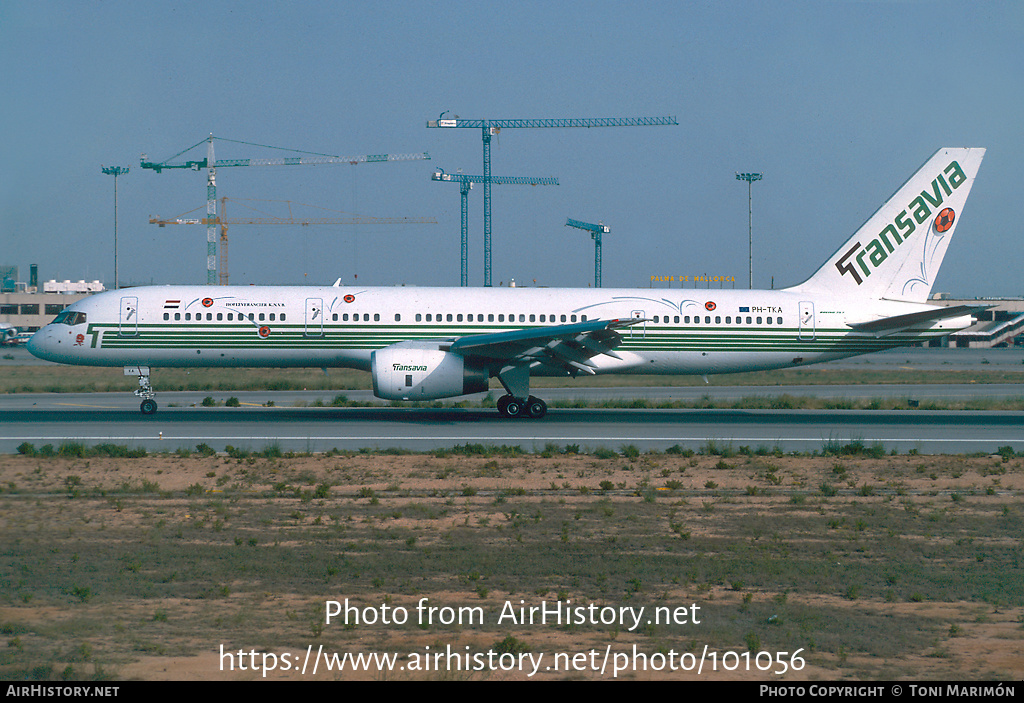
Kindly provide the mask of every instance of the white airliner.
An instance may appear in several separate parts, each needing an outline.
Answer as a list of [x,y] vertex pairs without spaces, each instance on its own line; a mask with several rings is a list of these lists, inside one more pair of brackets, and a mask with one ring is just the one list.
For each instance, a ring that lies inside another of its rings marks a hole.
[[503,416],[538,418],[546,414],[546,402],[530,395],[530,376],[594,374],[714,374],[795,367],[926,341],[968,327],[983,306],[934,306],[926,302],[985,152],[980,148],[943,148],[936,152],[814,275],[800,285],[780,290],[435,288],[263,287],[155,286],[108,291],[73,303],[31,339],[28,349],[37,357],[67,364],[124,367],[124,374],[138,376],[142,413],[156,412],[150,367],[348,367],[370,371],[376,397],[398,400],[430,400],[486,391],[495,376],[507,392],[496,405]]

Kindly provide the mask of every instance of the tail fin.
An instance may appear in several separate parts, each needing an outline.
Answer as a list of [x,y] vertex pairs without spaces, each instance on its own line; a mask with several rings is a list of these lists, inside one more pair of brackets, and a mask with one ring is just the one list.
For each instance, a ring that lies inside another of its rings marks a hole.
[[938,151],[876,211],[838,251],[807,281],[790,289],[797,292],[822,292],[837,296],[923,302],[927,299],[985,152],[984,148],[943,148]]

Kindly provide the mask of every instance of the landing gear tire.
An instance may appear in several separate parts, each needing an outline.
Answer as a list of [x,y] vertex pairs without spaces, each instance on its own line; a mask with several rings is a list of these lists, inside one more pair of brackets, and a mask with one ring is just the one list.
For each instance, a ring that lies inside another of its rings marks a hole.
[[157,404],[155,400],[147,398],[142,401],[140,405],[140,409],[143,414],[148,415],[154,414],[157,410]]
[[505,417],[515,417],[521,414],[524,406],[519,400],[510,397],[505,403],[502,412]]
[[545,402],[538,398],[531,396],[524,402],[510,395],[507,395],[500,398],[497,402],[497,408],[502,416],[509,418],[520,416],[532,419],[538,419],[544,416],[547,411],[547,406]]
[[525,413],[532,419],[540,419],[547,413],[547,406],[544,401],[536,397],[530,396],[525,407]]

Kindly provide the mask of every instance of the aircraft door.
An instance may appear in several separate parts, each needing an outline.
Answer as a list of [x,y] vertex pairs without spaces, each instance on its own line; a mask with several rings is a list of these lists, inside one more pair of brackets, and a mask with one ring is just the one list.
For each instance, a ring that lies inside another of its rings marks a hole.
[[121,336],[134,336],[138,334],[138,298],[134,296],[123,296],[120,301],[119,324],[118,334]]
[[[635,335],[641,338],[646,337],[646,322],[642,322],[637,325],[630,326],[629,328],[631,337]],[[631,310],[631,318],[636,319],[643,319],[646,317],[643,310]]]
[[815,339],[815,325],[814,304],[810,301],[801,301],[799,304],[799,323],[798,339],[805,340],[811,340]]
[[323,302],[321,298],[307,298],[305,304],[305,336],[323,336]]

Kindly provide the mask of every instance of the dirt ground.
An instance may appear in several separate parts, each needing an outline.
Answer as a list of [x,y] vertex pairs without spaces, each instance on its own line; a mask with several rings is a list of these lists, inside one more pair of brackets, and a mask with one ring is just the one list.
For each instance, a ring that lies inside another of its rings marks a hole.
[[[482,454],[260,456],[0,457],[0,624],[6,645],[0,659],[3,678],[108,678],[155,680],[286,679],[678,679],[683,680],[1024,679],[1024,539],[1024,460],[1017,456],[840,456],[639,454],[625,449],[618,456]],[[327,671],[323,659],[315,676],[305,657],[327,653],[398,653],[395,665]],[[580,622],[520,622],[518,608],[568,606],[577,605]],[[360,608],[359,624],[324,621],[330,600]],[[484,612],[483,621],[442,622],[456,612]],[[646,620],[632,630],[622,608],[641,608]],[[652,625],[647,618],[660,606],[671,622]],[[405,612],[408,622],[383,625],[384,614]],[[418,607],[424,601],[439,608],[426,624]]]

